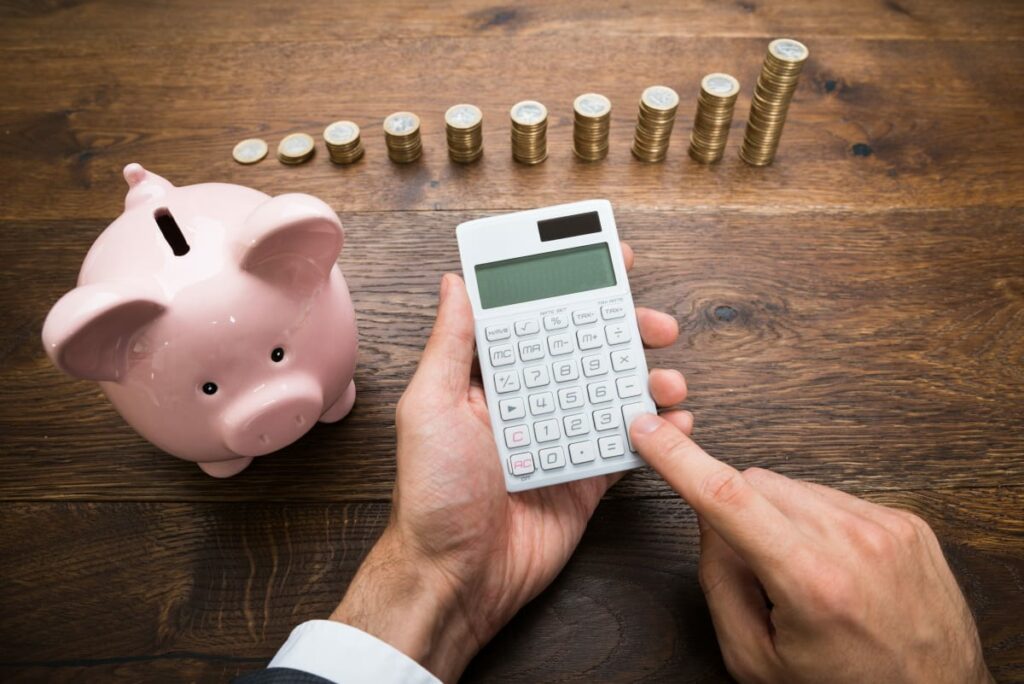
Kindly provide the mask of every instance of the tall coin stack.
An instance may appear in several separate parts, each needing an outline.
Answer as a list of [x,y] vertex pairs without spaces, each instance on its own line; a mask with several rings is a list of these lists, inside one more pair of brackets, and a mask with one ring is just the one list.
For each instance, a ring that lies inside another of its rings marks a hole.
[[323,132],[323,136],[331,161],[336,164],[344,165],[353,163],[363,157],[364,151],[361,141],[359,127],[351,121],[337,121],[327,126]]
[[511,120],[511,137],[512,157],[518,162],[531,165],[543,162],[547,158],[546,137],[548,111],[544,105],[536,101],[526,100],[513,105],[510,112]]
[[607,97],[594,93],[587,93],[577,97],[574,102],[574,151],[577,157],[586,161],[596,161],[605,158],[608,154],[611,102]]
[[420,135],[420,120],[415,114],[408,112],[396,112],[386,118],[383,125],[389,158],[396,163],[408,163],[418,160],[422,153],[422,145]]
[[734,107],[740,88],[738,81],[730,75],[722,73],[711,73],[702,78],[695,119],[690,139],[689,155],[696,161],[707,164],[720,160],[723,155],[733,116]]
[[483,152],[482,123],[483,116],[481,110],[472,104],[457,104],[448,109],[445,114],[446,131],[448,150],[451,160],[458,163],[471,163],[480,158]]
[[790,39],[778,39],[771,42],[755,89],[740,155],[741,159],[750,165],[765,166],[773,161],[779,142],[790,102],[797,85],[803,65],[809,54],[808,49],[800,42]]
[[666,157],[679,100],[677,93],[671,88],[664,86],[651,86],[644,90],[640,99],[637,124],[632,149],[633,155],[644,162],[660,162]]

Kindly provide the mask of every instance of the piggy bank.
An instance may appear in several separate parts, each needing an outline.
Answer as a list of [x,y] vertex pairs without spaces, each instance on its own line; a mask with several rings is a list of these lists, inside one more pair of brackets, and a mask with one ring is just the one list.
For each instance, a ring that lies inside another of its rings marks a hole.
[[268,195],[243,186],[215,183],[177,187],[135,163],[123,169],[129,187],[124,212],[98,237],[85,258],[76,287],[61,298],[49,312],[42,333],[44,348],[56,366],[72,376],[96,381],[121,415],[138,433],[168,453],[196,463],[209,475],[226,478],[246,468],[253,458],[273,452],[295,441],[317,422],[335,422],[348,414],[356,398],[353,377],[357,353],[357,333],[350,293],[336,260],[343,246],[343,229],[334,211],[321,200],[305,194]]

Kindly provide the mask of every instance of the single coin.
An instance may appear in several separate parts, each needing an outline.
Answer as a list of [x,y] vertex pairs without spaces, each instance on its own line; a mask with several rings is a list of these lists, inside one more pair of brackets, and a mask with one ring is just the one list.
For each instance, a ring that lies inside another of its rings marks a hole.
[[594,118],[603,116],[607,114],[611,111],[611,101],[606,97],[596,93],[586,93],[577,97],[574,102],[574,109],[581,114]]
[[464,129],[472,128],[482,121],[482,111],[477,107],[470,104],[458,104],[449,108],[445,114],[445,120],[446,124],[455,128]]
[[805,60],[809,54],[808,48],[800,42],[792,39],[778,39],[771,42],[769,46],[769,51],[776,57],[785,61],[798,62]]
[[242,140],[236,144],[232,153],[233,159],[238,163],[247,165],[256,163],[265,158],[268,153],[268,145],[264,140],[256,138]]
[[360,132],[359,126],[350,121],[337,121],[327,126],[323,133],[323,137],[328,144],[335,145],[346,145],[358,139]]
[[410,112],[395,112],[386,118],[383,125],[385,132],[392,135],[401,136],[410,134],[418,130],[420,125],[420,120],[416,115]]
[[307,134],[303,133],[294,133],[283,138],[278,147],[278,156],[281,161],[285,163],[301,163],[310,157],[314,153],[315,145],[313,138]]
[[545,120],[547,116],[547,110],[545,106],[539,102],[527,100],[518,103],[513,106],[510,113],[513,121],[518,124],[525,125],[532,125],[537,124]]
[[641,99],[648,106],[655,109],[668,110],[677,106],[679,102],[679,96],[674,90],[668,87],[655,85],[649,87],[643,91]]
[[738,93],[740,89],[738,80],[730,75],[722,73],[712,73],[703,78],[701,84],[702,88],[709,93],[718,97],[730,97]]

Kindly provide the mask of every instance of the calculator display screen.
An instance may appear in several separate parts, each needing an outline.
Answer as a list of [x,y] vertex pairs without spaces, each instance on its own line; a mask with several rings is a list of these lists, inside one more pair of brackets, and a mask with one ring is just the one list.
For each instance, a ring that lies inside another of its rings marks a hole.
[[601,242],[584,246],[484,264],[480,264],[475,267],[478,288],[482,308],[486,309],[614,286],[617,282],[607,242]]

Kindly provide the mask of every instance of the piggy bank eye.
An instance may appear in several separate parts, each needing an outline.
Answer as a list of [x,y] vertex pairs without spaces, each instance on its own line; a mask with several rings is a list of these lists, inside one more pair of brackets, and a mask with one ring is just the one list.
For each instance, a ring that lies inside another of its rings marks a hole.
[[284,349],[281,347],[277,347],[272,350],[271,354],[271,358],[274,363],[282,361],[285,355]]
[[214,395],[218,391],[218,387],[215,383],[211,382],[207,382],[202,385],[202,390],[205,394],[210,395]]

